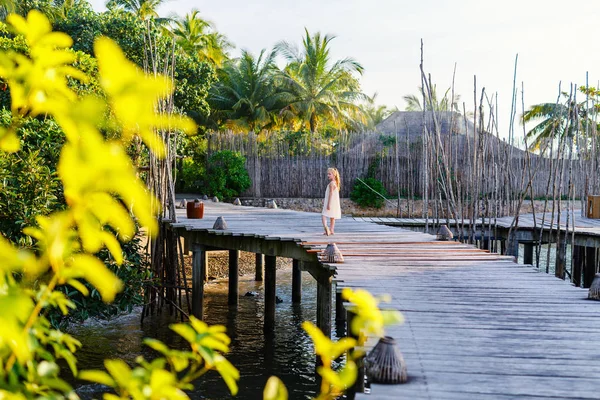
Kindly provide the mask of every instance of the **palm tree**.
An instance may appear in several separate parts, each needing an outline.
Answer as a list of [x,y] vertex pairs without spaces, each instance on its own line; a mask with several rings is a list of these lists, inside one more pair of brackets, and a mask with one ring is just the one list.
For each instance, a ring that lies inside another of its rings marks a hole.
[[237,132],[247,132],[252,131],[258,133],[263,130],[273,128],[278,122],[278,111],[282,108],[281,100],[285,95],[277,91],[274,83],[275,73],[277,69],[275,63],[276,51],[268,53],[263,49],[257,58],[244,49],[240,58],[227,62],[219,72],[219,80],[211,90],[209,101],[217,119],[220,119],[225,127]]
[[226,40],[225,36],[215,31],[213,23],[200,17],[200,12],[197,10],[193,10],[182,19],[176,20],[172,32],[179,46],[185,51],[191,53],[196,53],[201,61],[206,61],[218,67],[222,66],[224,61],[228,59],[227,50],[233,46]]
[[353,74],[362,74],[363,68],[358,62],[350,57],[330,63],[330,43],[335,37],[328,35],[323,36],[319,33],[312,35],[305,28],[305,34],[302,51],[286,42],[280,42],[275,48],[287,59],[288,64],[279,76],[281,80],[283,89],[289,96],[289,104],[284,108],[282,115],[286,118],[295,117],[314,134],[323,123],[329,123],[336,127],[342,127],[351,120],[364,119],[364,114],[355,101],[367,98],[360,90],[359,83]]
[[[424,108],[421,101],[423,97],[422,94],[416,95],[406,95],[402,98],[407,102],[406,111],[452,111],[459,112],[458,103],[460,99],[460,95],[456,94],[452,100],[449,96],[450,88],[446,90],[441,100],[438,100],[436,86],[433,84],[431,92],[431,103],[426,96]],[[422,87],[419,87],[419,92],[422,92]]]
[[531,147],[538,149],[545,140],[563,137],[573,137],[577,131],[588,134],[587,124],[593,128],[589,132],[594,134],[597,128],[593,121],[592,115],[595,111],[594,108],[586,109],[585,102],[579,103],[574,102],[566,93],[562,93],[562,97],[569,98],[563,103],[542,103],[531,106],[522,116],[521,123],[525,123],[537,120],[542,120],[526,133],[527,137],[533,139]]
[[160,18],[157,12],[157,8],[167,0],[108,0],[106,4],[106,8],[120,8],[125,10],[134,14],[143,20],[152,19],[164,21],[168,19]]
[[391,108],[385,105],[376,105],[377,92],[373,96],[369,97],[367,103],[363,106],[363,110],[367,117],[367,128],[373,128],[385,119],[390,115],[399,109],[395,106]]

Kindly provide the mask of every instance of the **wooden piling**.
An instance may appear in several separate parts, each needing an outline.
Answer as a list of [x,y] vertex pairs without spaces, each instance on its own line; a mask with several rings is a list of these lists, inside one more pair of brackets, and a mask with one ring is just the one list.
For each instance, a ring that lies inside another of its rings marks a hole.
[[239,257],[240,253],[239,250],[229,250],[229,281],[228,304],[231,306],[237,306],[239,297]]
[[300,268],[300,261],[296,259],[293,259],[292,282],[292,303],[295,304],[301,303],[302,291],[302,272]]
[[347,319],[347,314],[346,310],[344,306],[344,299],[342,298],[342,294],[341,289],[336,289],[336,298],[335,296],[336,301],[335,306],[336,304],[336,324],[338,324],[345,323]]
[[589,288],[591,285],[595,275],[597,266],[597,247],[585,247],[585,259],[583,275],[583,288]]
[[[355,360],[358,371],[357,372],[357,378],[355,382],[349,389],[347,393],[348,398],[353,399],[357,393],[363,393],[365,388],[365,373],[364,356]],[[351,329],[352,322],[356,315],[352,311],[348,310],[347,313],[346,336],[351,338],[358,339],[358,336],[353,333]]]
[[275,319],[276,289],[276,256],[265,255],[264,294],[265,302],[264,329],[267,331],[271,331],[274,329]]
[[331,324],[332,312],[331,308],[332,294],[332,277],[327,274],[322,274],[317,280],[317,327],[320,328],[324,335],[331,338]]
[[523,242],[524,248],[524,255],[523,264],[529,265],[533,265],[533,257],[534,243],[532,242],[525,242],[524,244]]
[[515,260],[518,260],[519,248],[519,242],[515,236],[514,236],[507,238],[507,249],[506,247],[507,255],[515,256]]
[[572,271],[571,269],[572,283],[577,287],[581,287],[581,281],[583,267],[585,256],[585,247],[583,246],[573,245],[572,248]]
[[255,281],[263,281],[263,275],[264,259],[264,255],[259,253],[255,253]]
[[204,277],[205,277],[208,264],[208,253],[205,247],[200,245],[194,245],[192,248],[193,252],[192,267],[192,300],[191,302],[192,306],[191,315],[199,319],[203,320],[203,308],[204,286]]

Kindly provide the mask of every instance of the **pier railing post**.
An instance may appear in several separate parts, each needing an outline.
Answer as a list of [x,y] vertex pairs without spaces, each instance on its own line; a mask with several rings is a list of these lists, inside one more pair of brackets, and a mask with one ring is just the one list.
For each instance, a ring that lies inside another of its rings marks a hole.
[[264,291],[264,298],[265,304],[264,313],[265,311],[264,320],[264,327],[265,331],[271,331],[274,329],[275,319],[276,289],[276,256],[265,255],[265,268]]
[[255,281],[263,281],[263,275],[264,259],[264,255],[260,253],[256,253],[255,256]]
[[232,305],[237,307],[238,303],[239,295],[239,260],[240,250],[229,250],[229,258],[228,262],[229,268],[229,282],[228,303],[230,306]]
[[201,320],[203,319],[203,308],[204,286],[205,279],[208,263],[208,253],[204,246],[195,244],[192,248],[193,253],[192,264],[192,299],[191,303],[192,307],[191,314],[192,315]]
[[332,298],[332,277],[328,274],[322,274],[317,280],[317,326],[327,337],[331,337],[331,326],[332,312],[331,308]]
[[293,259],[292,278],[292,303],[295,304],[301,303],[302,291],[302,272],[300,266],[300,261],[296,259]]

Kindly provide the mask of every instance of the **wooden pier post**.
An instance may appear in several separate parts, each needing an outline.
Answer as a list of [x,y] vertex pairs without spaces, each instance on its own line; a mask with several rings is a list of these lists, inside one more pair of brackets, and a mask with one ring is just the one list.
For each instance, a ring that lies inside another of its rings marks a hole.
[[529,265],[533,265],[533,257],[534,243],[532,242],[525,242],[524,245],[523,264]]
[[255,281],[263,281],[263,275],[264,259],[264,255],[259,253],[255,253]]
[[[365,388],[365,372],[364,357],[361,357],[356,360],[357,372],[357,378],[354,384],[349,389],[347,394],[349,399],[354,399],[357,393],[363,393]],[[358,340],[358,336],[354,334],[351,330],[352,321],[357,316],[351,311],[347,311],[346,337],[347,336]]]
[[301,303],[302,291],[302,272],[300,268],[300,261],[296,259],[293,259],[292,282],[292,303],[295,304]]
[[331,326],[332,312],[331,308],[332,296],[332,275],[324,274],[317,279],[317,327],[320,328],[324,335],[331,338]]
[[583,287],[588,288],[590,287],[594,278],[596,272],[597,262],[597,256],[596,258],[597,251],[597,247],[585,247],[585,261],[583,275]]
[[514,256],[516,261],[518,261],[519,247],[519,242],[513,232],[513,236],[508,238],[506,241],[507,243],[506,251],[507,255],[509,255]]
[[581,279],[585,256],[585,246],[573,245],[572,248],[572,269],[571,273],[572,277],[572,283],[577,287],[581,287]]
[[228,303],[230,306],[232,305],[237,307],[238,303],[239,295],[239,262],[240,250],[229,250],[229,258],[228,262],[229,266],[229,282]]
[[346,310],[344,306],[344,300],[342,297],[342,293],[341,289],[337,288],[336,289],[336,324],[341,324],[346,322],[347,318],[347,314]]
[[191,307],[192,305],[191,315],[192,315],[201,320],[203,319],[203,308],[204,286],[205,279],[208,263],[208,253],[205,247],[200,245],[195,245],[191,247],[193,252],[192,265],[192,296]]
[[265,255],[264,298],[265,300],[264,331],[271,331],[274,329],[275,319],[276,289],[276,256]]

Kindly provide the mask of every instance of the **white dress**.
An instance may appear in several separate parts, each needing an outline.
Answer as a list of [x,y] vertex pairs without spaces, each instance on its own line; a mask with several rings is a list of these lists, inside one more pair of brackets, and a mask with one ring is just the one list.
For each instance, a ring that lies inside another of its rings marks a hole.
[[330,189],[331,185],[328,183],[327,187],[324,200],[324,204],[322,214],[323,215],[329,218],[340,219],[341,217],[341,213],[339,191],[337,186],[333,191],[331,198],[331,203],[327,211],[327,202],[329,198]]

